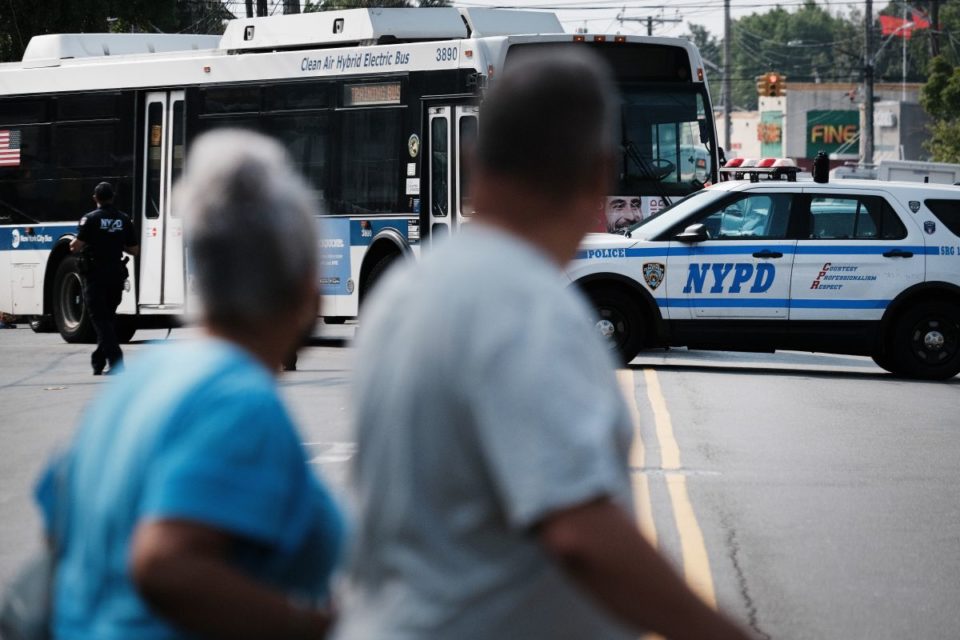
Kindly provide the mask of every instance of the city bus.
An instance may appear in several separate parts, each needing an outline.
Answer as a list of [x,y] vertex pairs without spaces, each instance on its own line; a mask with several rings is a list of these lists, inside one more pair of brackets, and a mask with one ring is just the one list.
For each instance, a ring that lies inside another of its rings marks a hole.
[[81,215],[92,208],[92,188],[103,179],[115,184],[118,206],[133,216],[142,248],[133,264],[118,313],[119,334],[128,340],[138,328],[175,326],[190,307],[188,260],[182,239],[182,223],[169,197],[194,138],[218,127],[251,128],[279,139],[317,195],[324,321],[332,325],[358,316],[362,301],[391,263],[413,257],[469,221],[473,215],[464,153],[478,129],[484,94],[519,52],[543,47],[590,47],[610,63],[620,94],[618,181],[597,226],[612,232],[655,213],[671,201],[717,180],[716,132],[701,59],[694,45],[683,39],[625,35],[566,33],[553,13],[488,9],[420,8],[416,9],[361,9],[231,20],[222,36],[146,34],[41,35],[32,39],[21,61],[0,65],[0,311],[31,320],[35,330],[58,330],[66,341],[88,341],[94,333],[81,296],[81,277],[67,247]]

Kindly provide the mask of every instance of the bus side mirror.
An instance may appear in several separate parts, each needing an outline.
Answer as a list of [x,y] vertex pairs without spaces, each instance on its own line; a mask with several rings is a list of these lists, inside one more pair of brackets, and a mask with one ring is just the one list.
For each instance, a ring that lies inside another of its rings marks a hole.
[[689,226],[681,233],[677,235],[675,239],[680,242],[692,244],[705,241],[709,239],[707,229],[704,224],[694,224]]
[[725,166],[727,161],[723,147],[718,147],[718,154],[719,164],[721,167]]

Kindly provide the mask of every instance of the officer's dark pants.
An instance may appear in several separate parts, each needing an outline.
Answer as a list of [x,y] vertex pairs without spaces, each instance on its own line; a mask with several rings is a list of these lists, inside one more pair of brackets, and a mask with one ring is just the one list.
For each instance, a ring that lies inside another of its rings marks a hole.
[[97,336],[97,347],[90,358],[94,371],[102,371],[108,362],[112,369],[122,364],[123,357],[116,334],[115,324],[116,314],[122,295],[122,282],[116,274],[92,273],[85,278],[84,293],[85,304],[91,315],[91,319]]

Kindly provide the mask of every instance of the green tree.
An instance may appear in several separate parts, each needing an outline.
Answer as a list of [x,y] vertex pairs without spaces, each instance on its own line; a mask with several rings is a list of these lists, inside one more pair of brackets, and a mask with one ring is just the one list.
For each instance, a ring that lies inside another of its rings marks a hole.
[[222,21],[233,17],[220,0],[8,0],[0,3],[0,61],[19,61],[29,41],[35,35],[59,33],[100,33],[108,31],[139,32],[171,32],[218,33],[222,31]]
[[709,32],[705,26],[690,23],[689,27],[691,32],[683,37],[693,42],[699,50],[702,57],[719,67],[722,66],[722,43],[718,38]]
[[812,0],[808,0],[797,11],[790,11],[778,6],[765,13],[755,13],[741,18],[733,22],[733,62],[732,81],[733,103],[736,108],[755,109],[757,105],[756,77],[768,71],[777,71],[786,75],[790,81],[846,81],[857,80],[861,77],[860,32],[856,16],[847,17],[832,14]]
[[921,91],[921,104],[934,120],[931,130],[931,137],[924,145],[932,154],[934,161],[960,163],[960,66],[952,66],[944,56],[937,56],[930,61],[928,69],[928,79]]

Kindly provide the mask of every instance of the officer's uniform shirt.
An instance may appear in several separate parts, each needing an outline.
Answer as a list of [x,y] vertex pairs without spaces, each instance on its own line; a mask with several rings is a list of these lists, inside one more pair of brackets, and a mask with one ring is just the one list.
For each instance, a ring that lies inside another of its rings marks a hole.
[[134,232],[133,224],[129,216],[110,205],[105,205],[84,215],[79,222],[78,239],[88,244],[84,250],[92,258],[93,268],[100,271],[120,266],[124,247],[131,247],[139,244]]

